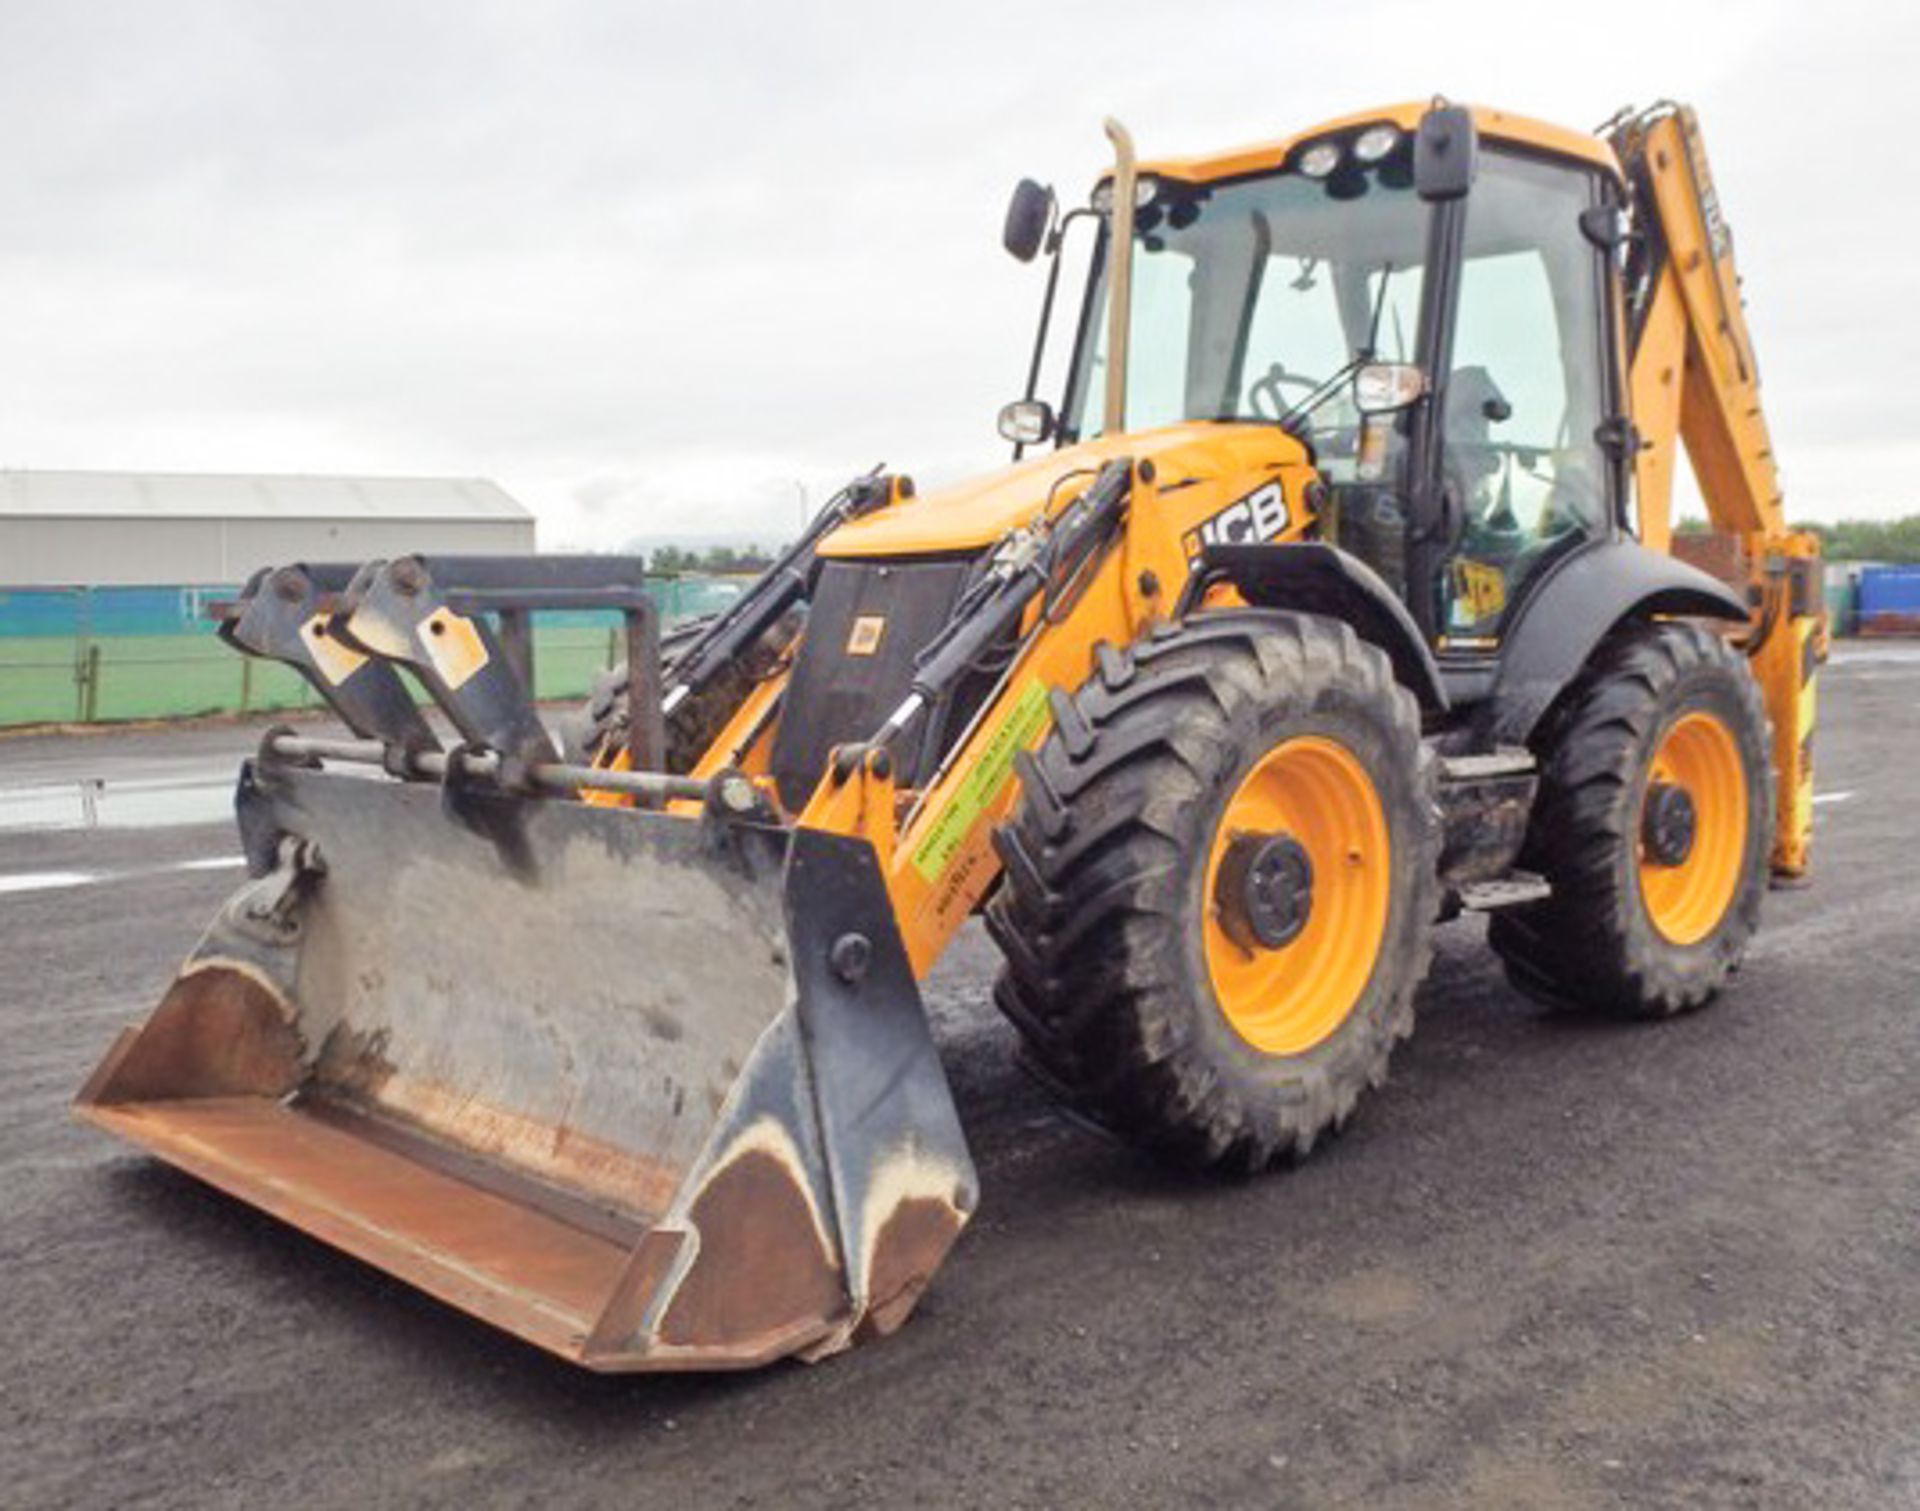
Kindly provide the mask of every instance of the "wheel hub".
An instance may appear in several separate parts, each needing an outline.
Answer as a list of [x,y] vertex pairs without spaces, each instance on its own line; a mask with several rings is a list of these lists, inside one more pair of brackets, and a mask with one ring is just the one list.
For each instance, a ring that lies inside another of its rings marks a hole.
[[1233,837],[1217,871],[1215,900],[1223,929],[1244,949],[1278,949],[1294,941],[1307,926],[1313,907],[1313,866],[1305,848],[1289,834],[1238,834]]
[[1643,808],[1642,839],[1646,859],[1659,866],[1678,867],[1685,863],[1692,851],[1697,831],[1697,812],[1692,798],[1685,788],[1675,784],[1655,781],[1648,786]]

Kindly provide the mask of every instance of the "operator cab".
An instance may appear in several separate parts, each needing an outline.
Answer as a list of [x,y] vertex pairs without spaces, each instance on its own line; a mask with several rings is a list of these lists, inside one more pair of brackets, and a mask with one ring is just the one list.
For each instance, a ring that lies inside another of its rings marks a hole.
[[[1320,533],[1369,564],[1403,598],[1437,653],[1471,658],[1496,650],[1521,601],[1546,568],[1586,542],[1612,534],[1621,516],[1625,473],[1608,437],[1622,433],[1609,246],[1589,232],[1592,211],[1618,202],[1618,182],[1595,161],[1478,134],[1467,110],[1442,106],[1355,121],[1284,144],[1256,168],[1259,152],[1145,170],[1137,183],[1125,427],[1136,431],[1183,421],[1279,424],[1308,444],[1327,492]],[[1058,423],[1044,429],[1066,445],[1100,433],[1107,375],[1105,183],[1094,197],[1097,241]]]

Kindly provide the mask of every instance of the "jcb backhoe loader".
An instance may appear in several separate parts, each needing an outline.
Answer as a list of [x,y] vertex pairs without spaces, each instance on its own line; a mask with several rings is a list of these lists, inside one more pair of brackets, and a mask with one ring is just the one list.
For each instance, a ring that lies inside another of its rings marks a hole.
[[[236,805],[251,878],[221,911],[150,1019],[115,1043],[78,1098],[80,1116],[477,1316],[596,1370],[719,1367],[828,1353],[902,1322],[976,1205],[976,1179],[915,984],[977,911],[1006,956],[996,998],[1057,1093],[1123,1138],[1201,1165],[1258,1169],[1340,1127],[1408,1031],[1435,923],[1473,908],[1522,990],[1589,1010],[1659,1017],[1705,1004],[1743,955],[1769,878],[1806,870],[1814,669],[1823,648],[1814,544],[1786,531],[1724,219],[1687,109],[1624,113],[1595,137],[1443,102],[1369,111],[1266,146],[1139,167],[1114,123],[1115,165],[1081,209],[1023,182],[1007,216],[1008,249],[1050,259],[1049,312],[1068,242],[1092,249],[1058,407],[1029,391],[1001,415],[1014,465],[930,496],[879,470],[853,481],[736,605],[663,643],[635,561],[419,557],[261,572],[222,625],[237,649],[298,666],[349,728],[341,739],[274,730],[242,772]],[[533,704],[531,615],[582,606],[626,615],[629,662],[594,698],[585,752],[565,755]],[[1712,575],[1670,555],[1668,485],[1683,440],[1719,529]],[[448,745],[415,707],[418,683],[457,734]]]

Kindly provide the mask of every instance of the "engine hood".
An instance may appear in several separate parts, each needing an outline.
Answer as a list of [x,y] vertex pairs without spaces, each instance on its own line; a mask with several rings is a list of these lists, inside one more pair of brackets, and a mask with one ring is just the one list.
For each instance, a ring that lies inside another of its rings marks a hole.
[[1059,480],[1083,472],[1087,482],[1105,461],[1127,456],[1154,461],[1161,490],[1308,462],[1303,444],[1273,425],[1195,422],[1080,443],[915,497],[848,524],[828,535],[820,546],[820,555],[841,558],[971,552],[987,548],[1011,529],[1031,519]]

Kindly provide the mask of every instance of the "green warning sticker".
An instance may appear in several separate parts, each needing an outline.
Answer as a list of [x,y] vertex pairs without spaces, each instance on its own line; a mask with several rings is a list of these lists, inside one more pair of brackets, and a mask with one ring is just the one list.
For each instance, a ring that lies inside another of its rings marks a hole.
[[1011,776],[1015,755],[1035,742],[1048,722],[1048,698],[1045,686],[1036,678],[1028,680],[987,738],[983,749],[911,855],[912,864],[925,881],[935,882],[945,870],[980,817],[999,796]]

